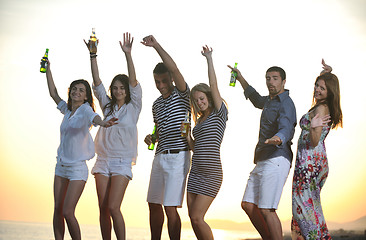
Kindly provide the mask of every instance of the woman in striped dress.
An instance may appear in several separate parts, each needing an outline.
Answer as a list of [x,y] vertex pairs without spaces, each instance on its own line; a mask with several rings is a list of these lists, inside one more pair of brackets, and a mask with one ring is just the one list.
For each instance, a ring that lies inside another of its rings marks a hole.
[[204,221],[204,217],[209,207],[216,196],[221,186],[223,176],[220,155],[220,148],[226,126],[228,112],[224,101],[221,97],[218,89],[216,76],[213,65],[212,54],[212,49],[206,46],[203,47],[202,54],[206,58],[208,66],[209,85],[201,83],[192,88],[190,96],[191,106],[193,117],[196,124],[192,132],[193,136],[188,133],[187,140],[190,148],[193,152],[192,163],[192,167],[189,175],[187,189],[187,202],[190,220],[197,239],[213,239],[212,232],[208,224]]

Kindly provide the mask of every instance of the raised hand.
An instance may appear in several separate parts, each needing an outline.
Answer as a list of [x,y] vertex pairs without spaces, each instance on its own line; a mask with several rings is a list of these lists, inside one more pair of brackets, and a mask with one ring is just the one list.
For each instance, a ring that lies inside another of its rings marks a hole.
[[201,52],[201,54],[207,58],[207,57],[211,57],[212,56],[212,52],[213,52],[212,48],[210,48],[206,45],[202,47],[203,49]]
[[328,126],[328,123],[331,122],[331,116],[329,114],[322,117],[319,117],[319,113],[317,114],[312,118],[311,123],[311,128],[324,127]]
[[123,45],[121,41],[119,41],[121,47],[123,51],[123,52],[127,53],[131,53],[133,41],[134,39],[134,38],[130,36],[132,35],[131,34],[127,32],[123,34]]
[[[87,43],[85,39],[83,39],[84,42],[87,47],[89,52],[90,52],[91,47],[90,49],[90,46],[91,42],[89,39]],[[97,46],[99,43],[99,39],[97,39],[97,43],[95,47],[97,50]]]
[[[46,59],[47,65],[47,69],[50,68],[50,63],[49,59]],[[42,58],[40,63],[41,65],[42,63]]]
[[227,65],[227,68],[228,66],[231,70],[232,71],[236,72],[237,74],[237,78],[238,80],[242,78],[243,78],[243,77],[240,71],[238,70],[240,69],[235,68],[230,65]]
[[321,73],[322,74],[329,72],[329,74],[332,70],[332,67],[326,64],[325,63],[324,59],[322,59],[322,63],[323,67],[322,66],[323,69]]
[[151,35],[144,37],[142,42],[141,40],[141,42],[142,44],[146,46],[153,47],[157,45],[158,44],[155,38]]

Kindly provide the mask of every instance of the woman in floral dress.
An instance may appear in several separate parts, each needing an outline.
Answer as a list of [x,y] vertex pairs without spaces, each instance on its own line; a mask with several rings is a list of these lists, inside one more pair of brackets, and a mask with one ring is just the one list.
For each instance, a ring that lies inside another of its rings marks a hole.
[[291,227],[293,239],[331,239],[322,210],[320,199],[320,192],[326,180],[328,173],[328,163],[324,141],[331,128],[342,127],[342,113],[340,105],[340,97],[339,84],[337,76],[331,73],[332,68],[325,64],[323,59],[323,71],[317,78],[315,82],[313,100],[313,107],[300,119],[300,126],[302,130],[298,142],[297,154],[293,180],[292,193],[292,213],[293,215]]

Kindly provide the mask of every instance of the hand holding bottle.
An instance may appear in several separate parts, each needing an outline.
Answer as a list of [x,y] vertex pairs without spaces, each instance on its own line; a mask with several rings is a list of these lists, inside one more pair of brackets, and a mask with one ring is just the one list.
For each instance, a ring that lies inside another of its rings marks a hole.
[[[229,86],[231,86],[235,87],[236,81],[238,75],[237,72],[236,72],[232,70],[231,73]],[[235,63],[234,68],[235,69],[237,69],[237,63]]]
[[148,146],[148,150],[153,150],[155,146],[155,144],[157,140],[157,137],[156,126],[155,124],[153,130],[152,134],[149,134],[145,137],[144,141]]
[[236,80],[238,80],[241,84],[244,90],[250,85],[248,83],[242,75],[240,71],[238,70],[240,69],[235,68],[231,67],[233,66],[227,65],[231,70],[232,72],[236,72],[237,75]]
[[97,39],[95,34],[95,30],[93,27],[92,31],[92,35],[91,35],[89,40],[88,43],[87,43],[84,38],[84,42],[88,48],[90,53],[92,54],[96,54],[97,52],[97,46],[99,42],[99,39]]
[[45,73],[47,71],[48,65],[48,55],[49,49],[47,48],[45,53],[42,59],[41,58],[41,62],[40,65],[41,63],[40,71],[41,73]]

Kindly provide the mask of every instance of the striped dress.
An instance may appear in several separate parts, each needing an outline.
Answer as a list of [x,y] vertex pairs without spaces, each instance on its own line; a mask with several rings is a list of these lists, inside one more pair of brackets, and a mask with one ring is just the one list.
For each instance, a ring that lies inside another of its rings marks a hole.
[[192,165],[188,180],[187,191],[191,193],[209,196],[215,198],[221,186],[223,175],[220,157],[220,148],[226,126],[226,122],[228,118],[228,110],[223,102],[219,110],[214,109],[205,121],[196,125],[193,130],[193,136],[195,140],[194,151],[192,159]]

